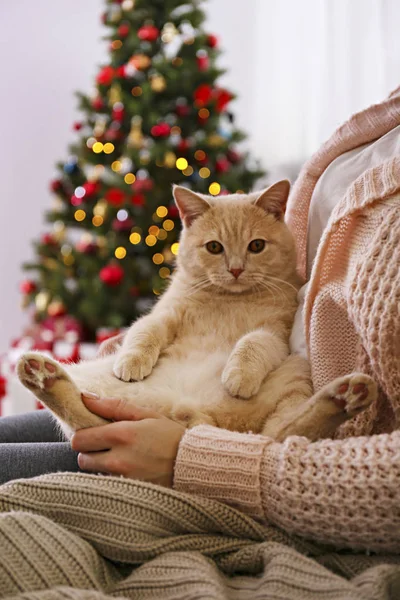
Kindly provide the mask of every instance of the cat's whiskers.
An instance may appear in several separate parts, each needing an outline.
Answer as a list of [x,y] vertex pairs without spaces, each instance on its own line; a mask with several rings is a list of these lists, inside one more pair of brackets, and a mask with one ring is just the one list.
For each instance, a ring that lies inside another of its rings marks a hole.
[[295,286],[288,282],[279,278],[273,277],[268,275],[268,276],[265,277],[269,280],[272,280],[277,282],[282,283],[288,286],[293,289],[296,293],[297,295],[298,290]]
[[192,296],[197,293],[206,289],[212,285],[208,278],[205,278],[192,285],[188,288],[188,293],[184,295],[187,299],[188,298]]
[[262,288],[268,290],[272,292],[276,291],[280,295],[282,300],[287,300],[287,296],[282,288],[277,285],[264,277],[265,278],[260,278],[257,282]]

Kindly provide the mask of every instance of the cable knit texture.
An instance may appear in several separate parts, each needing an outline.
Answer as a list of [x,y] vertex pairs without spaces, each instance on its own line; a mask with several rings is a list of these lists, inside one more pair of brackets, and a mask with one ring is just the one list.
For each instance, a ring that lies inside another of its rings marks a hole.
[[[255,598],[316,600],[322,598],[333,600],[386,600],[398,598],[400,589],[400,557],[341,554],[301,540],[269,525],[262,525],[222,503],[183,494],[152,485],[118,478],[83,474],[53,474],[34,479],[11,482],[0,487],[0,597],[9,600],[99,600],[131,598],[137,600],[251,600]],[[246,452],[252,461],[258,453],[259,444],[253,439]]]
[[[186,433],[180,446],[175,471],[175,489],[224,500],[256,518],[267,520],[301,536],[343,547],[400,552],[400,521],[398,497],[400,486],[400,435],[399,428],[400,406],[400,157],[396,157],[366,171],[353,182],[335,208],[321,239],[313,266],[305,302],[304,322],[314,385],[316,390],[335,378],[357,370],[370,374],[379,383],[380,391],[377,402],[366,411],[340,427],[335,440],[310,443],[306,439],[292,438],[281,444],[258,440],[254,436],[223,433],[218,435],[210,427],[198,427]],[[289,199],[287,221],[297,241],[299,273],[306,278],[308,215],[311,198],[317,182],[327,167],[341,154],[377,139],[400,124],[400,87],[384,102],[355,115],[332,136],[304,167]],[[262,448],[261,461],[258,454]]]

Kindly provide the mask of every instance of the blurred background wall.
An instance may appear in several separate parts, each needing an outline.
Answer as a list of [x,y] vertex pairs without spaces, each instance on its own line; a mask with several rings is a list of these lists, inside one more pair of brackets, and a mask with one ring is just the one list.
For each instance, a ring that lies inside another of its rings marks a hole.
[[[400,83],[400,46],[398,30],[400,3],[396,0],[252,0],[209,0],[204,6],[209,18],[209,31],[218,35],[225,53],[220,63],[227,67],[226,84],[240,95],[233,107],[239,125],[249,133],[249,145],[272,175],[294,165],[294,171],[342,121],[355,111],[379,100]],[[25,319],[20,307],[18,284],[21,278],[20,264],[32,257],[30,241],[43,229],[43,211],[51,205],[47,182],[54,176],[54,161],[66,158],[68,145],[72,137],[71,124],[78,117],[73,90],[90,91],[97,65],[107,58],[106,45],[101,42],[102,29],[100,18],[104,5],[102,0],[35,0],[0,2],[0,72],[1,76],[0,193],[0,352],[6,349],[10,338],[19,334]]]

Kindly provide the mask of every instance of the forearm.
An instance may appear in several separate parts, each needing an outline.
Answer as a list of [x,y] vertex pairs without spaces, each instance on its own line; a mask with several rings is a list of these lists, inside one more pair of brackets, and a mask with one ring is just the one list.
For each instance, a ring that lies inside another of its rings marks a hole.
[[303,438],[290,438],[280,445],[264,437],[228,432],[205,426],[187,431],[180,445],[175,468],[175,489],[213,498],[223,501],[256,518],[269,521],[292,533],[336,546],[395,552],[400,552],[400,513],[398,506],[400,483],[400,433],[335,441],[329,440],[313,443]]
[[175,336],[177,324],[177,318],[174,312],[159,312],[155,311],[154,313],[144,316],[136,321],[129,329],[123,339],[121,350],[123,352],[128,352],[134,350],[139,346],[153,345],[158,347],[160,351],[169,345]]
[[233,352],[246,364],[251,364],[255,371],[267,375],[271,370],[275,369],[287,358],[289,351],[288,343],[284,341],[282,337],[267,329],[259,329],[249,333],[240,339]]

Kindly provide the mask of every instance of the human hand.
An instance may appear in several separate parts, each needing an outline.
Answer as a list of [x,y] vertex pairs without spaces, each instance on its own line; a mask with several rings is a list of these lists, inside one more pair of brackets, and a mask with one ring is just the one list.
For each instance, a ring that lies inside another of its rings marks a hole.
[[83,402],[90,411],[114,422],[106,425],[78,430],[71,439],[71,447],[78,452],[78,464],[82,470],[121,475],[125,477],[147,481],[172,488],[174,466],[179,444],[185,430],[183,426],[154,411],[123,400],[115,399],[101,399],[89,393],[81,395]]

